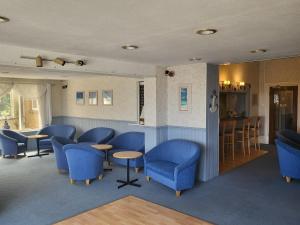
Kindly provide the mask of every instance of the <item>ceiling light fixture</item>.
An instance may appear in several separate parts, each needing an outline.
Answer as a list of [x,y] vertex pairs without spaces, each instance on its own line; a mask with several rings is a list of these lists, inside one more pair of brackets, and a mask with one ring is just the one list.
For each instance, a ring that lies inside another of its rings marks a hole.
[[54,59],[50,59],[39,56],[35,57],[29,56],[22,56],[19,58],[34,60],[36,61],[36,67],[43,67],[43,63],[44,61],[51,62],[55,62],[55,63],[60,65],[63,66],[67,63],[68,64],[73,64],[78,66],[82,66],[87,64],[88,63],[84,60],[80,60],[72,61],[61,58],[58,57]]
[[0,16],[0,23],[10,22],[9,21],[9,19],[5,17]]
[[140,48],[136,45],[123,45],[122,48],[126,50],[134,50]]
[[36,62],[36,67],[43,67],[43,60],[41,56],[38,56],[35,58]]
[[60,58],[56,58],[52,61],[55,62],[57,64],[62,65],[60,66],[64,66],[66,62],[66,61]]
[[211,35],[216,33],[218,31],[215,29],[199,29],[201,30],[197,30],[196,33],[196,34],[203,35]]
[[227,62],[222,64],[220,65],[230,65],[232,63],[229,62]]
[[193,57],[189,59],[189,61],[194,62],[200,61],[203,59],[199,57]]
[[254,50],[251,50],[250,53],[263,53],[267,52],[267,49],[258,49]]

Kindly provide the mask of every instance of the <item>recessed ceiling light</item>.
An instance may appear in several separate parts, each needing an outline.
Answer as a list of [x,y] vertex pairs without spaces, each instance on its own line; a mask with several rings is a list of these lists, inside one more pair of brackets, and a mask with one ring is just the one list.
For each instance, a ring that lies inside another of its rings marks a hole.
[[251,50],[250,53],[263,53],[267,52],[267,49],[258,49],[254,50]]
[[5,17],[0,16],[0,23],[4,23],[9,21],[9,19]]
[[218,31],[215,29],[199,29],[201,30],[197,30],[196,33],[200,35],[209,35],[214,34]]
[[188,60],[194,62],[202,60],[202,58],[198,57],[193,57]]
[[232,63],[229,62],[227,62],[222,64],[220,65],[230,65]]
[[136,45],[125,45],[121,47],[124,49],[127,50],[134,50],[140,48]]

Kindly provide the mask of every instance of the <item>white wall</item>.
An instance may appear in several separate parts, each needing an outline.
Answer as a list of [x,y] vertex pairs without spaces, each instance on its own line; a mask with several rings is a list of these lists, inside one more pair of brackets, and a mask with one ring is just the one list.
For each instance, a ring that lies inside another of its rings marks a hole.
[[[79,79],[75,79],[69,80],[67,89],[62,89],[60,84],[53,87],[53,112],[54,116],[65,116],[89,118],[112,120],[130,121],[135,122],[137,121],[138,105],[138,83],[139,79],[135,78],[128,78],[108,76],[99,76],[99,78]],[[102,90],[113,90],[113,106],[104,106],[102,102]],[[98,91],[98,106],[90,106],[87,102],[87,91]],[[85,91],[86,93],[85,105],[77,105],[75,101],[75,95],[76,91]]]
[[[168,92],[167,94],[168,98],[168,109],[167,107],[168,115],[168,119],[167,124],[173,126],[193,127],[200,128],[206,128],[206,87],[207,65],[204,63],[198,63],[196,64],[192,64],[176,66],[169,67],[168,70],[175,70],[175,76],[168,78],[167,88]],[[183,111],[179,111],[179,87],[182,85],[191,85],[191,110],[187,112]]]

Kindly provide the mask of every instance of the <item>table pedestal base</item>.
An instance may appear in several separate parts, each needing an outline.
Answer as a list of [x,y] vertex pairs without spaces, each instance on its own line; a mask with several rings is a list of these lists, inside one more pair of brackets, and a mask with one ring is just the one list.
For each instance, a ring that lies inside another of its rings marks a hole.
[[118,189],[123,187],[127,185],[136,186],[137,187],[141,187],[141,185],[139,184],[134,183],[139,180],[137,179],[135,179],[130,181],[117,180],[118,183],[122,183],[122,184],[118,186]]
[[27,156],[28,158],[33,157],[41,157],[45,155],[49,155],[49,153],[38,153],[33,155],[29,155]]
[[130,180],[129,162],[129,159],[125,159],[127,160],[127,177],[126,181],[122,180],[117,180],[118,183],[122,183],[122,184],[118,186],[118,189],[123,187],[129,185],[137,187],[141,187],[141,185],[139,184],[134,183],[139,180],[138,179]]

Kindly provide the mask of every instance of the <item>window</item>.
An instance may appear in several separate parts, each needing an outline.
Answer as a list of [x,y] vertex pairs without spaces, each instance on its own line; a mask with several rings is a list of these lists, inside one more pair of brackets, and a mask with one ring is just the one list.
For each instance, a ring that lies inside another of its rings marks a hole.
[[12,104],[13,106],[12,99],[11,91],[0,98],[0,119],[7,119],[13,117],[13,109]]
[[32,99],[32,109],[33,111],[37,111],[38,109],[37,99]]

